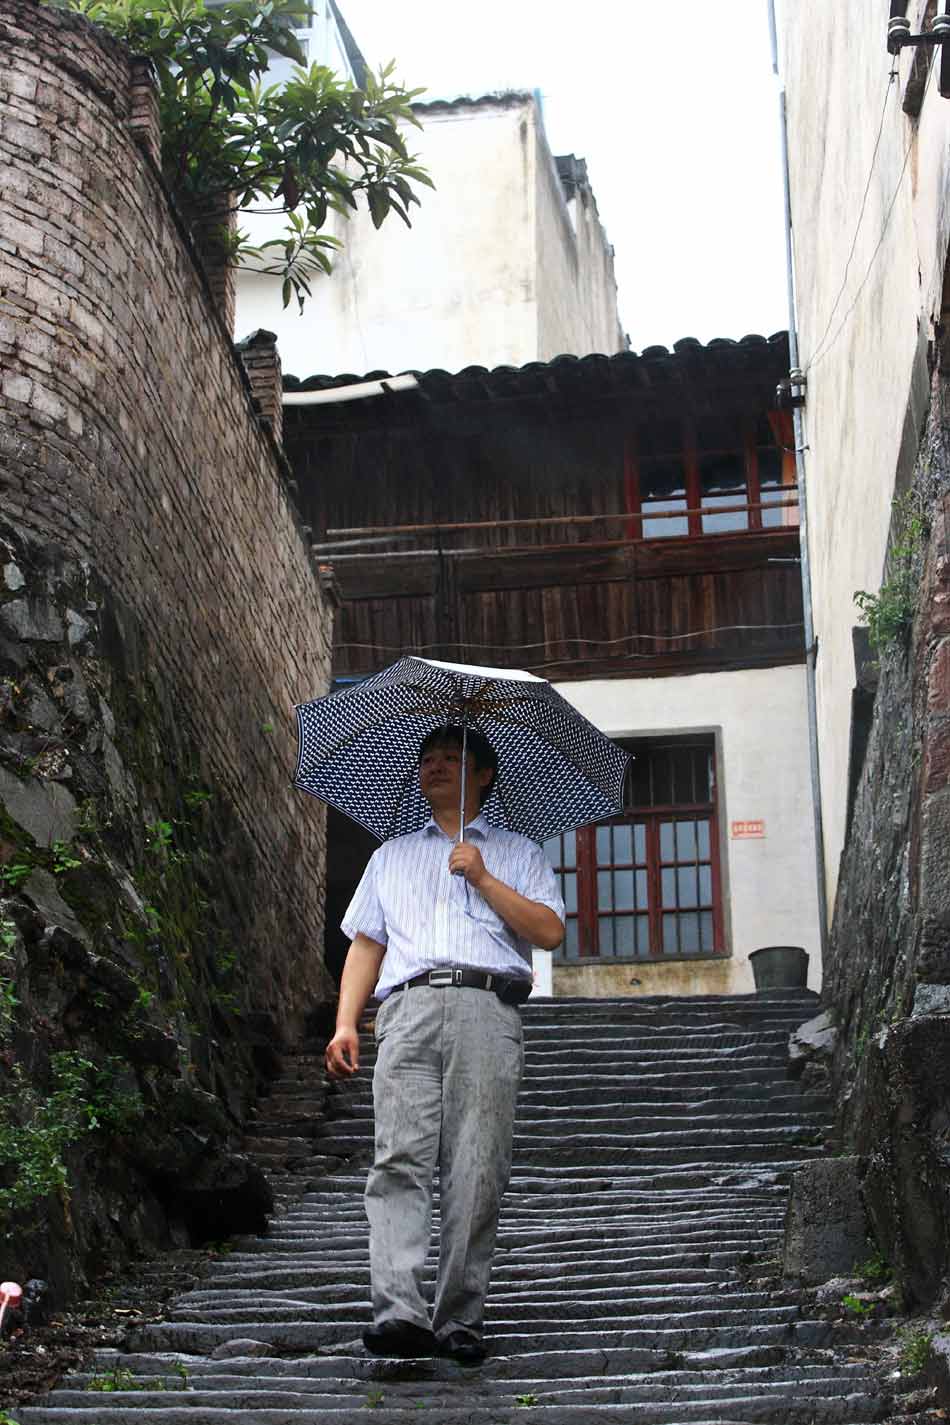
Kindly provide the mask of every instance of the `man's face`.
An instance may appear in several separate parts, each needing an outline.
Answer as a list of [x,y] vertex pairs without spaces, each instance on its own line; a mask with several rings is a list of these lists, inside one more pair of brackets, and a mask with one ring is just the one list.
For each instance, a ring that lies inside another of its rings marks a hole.
[[[421,790],[433,811],[459,809],[461,789],[460,780],[462,761],[461,747],[450,743],[429,748],[420,759],[419,770]],[[470,754],[466,759],[465,798],[466,817],[473,814],[479,809],[481,789],[490,783],[492,775],[491,769],[477,769]]]

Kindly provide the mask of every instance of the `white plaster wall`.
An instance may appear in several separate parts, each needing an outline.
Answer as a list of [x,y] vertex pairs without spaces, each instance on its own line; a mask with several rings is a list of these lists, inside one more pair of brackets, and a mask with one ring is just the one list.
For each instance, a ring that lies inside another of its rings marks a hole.
[[[720,840],[727,941],[732,957],[728,962],[687,962],[627,964],[622,971],[642,980],[637,992],[748,993],[754,989],[749,952],[767,945],[800,945],[809,955],[809,988],[820,988],[821,972],[812,803],[810,787],[804,667],[793,666],[640,680],[593,680],[557,684],[559,692],[605,733],[614,737],[639,737],[694,732],[716,732],[719,786]],[[732,821],[764,820],[766,833],[762,840],[733,840],[729,833]],[[584,966],[587,988],[575,991],[597,993],[594,977],[600,966]],[[561,974],[561,992],[575,992]]]
[[543,129],[539,125],[536,139],[537,219],[537,359],[548,360],[559,354],[613,353],[623,348],[623,335],[617,312],[617,294],[612,251],[602,228],[592,192],[583,187],[567,202]]
[[[861,620],[852,598],[858,589],[876,592],[881,582],[895,482],[912,462],[920,414],[920,391],[926,392],[926,344],[939,304],[950,219],[950,100],[940,98],[934,75],[917,124],[902,112],[901,104],[913,56],[908,49],[900,59],[900,83],[891,89],[865,211],[849,267],[848,262],[883,106],[891,62],[885,48],[888,0],[795,0],[784,5],[782,69],[787,93],[794,256],[801,360],[808,371],[806,426],[810,548],[818,652],[817,687],[827,891],[832,905],[846,826],[851,693],[855,679],[850,629]],[[847,279],[824,354],[820,344],[847,269]],[[920,25],[916,5],[908,11],[916,32]]]
[[[284,372],[299,376],[440,368],[455,372],[469,365],[520,365],[562,352],[615,351],[620,344],[612,266],[598,222],[583,221],[580,248],[571,233],[572,271],[561,227],[571,228],[559,184],[553,193],[538,184],[539,145],[544,145],[544,164],[553,171],[533,97],[521,99],[419,110],[423,129],[407,129],[407,142],[436,182],[436,191],[420,188],[421,206],[412,210],[412,230],[391,214],[378,232],[362,209],[347,222],[334,217],[326,230],[345,242],[331,277],[315,279],[314,294],[300,317],[295,306],[282,310],[278,279],[246,270],[238,272],[236,334],[240,338],[258,327],[276,331]],[[241,215],[240,223],[256,244],[281,233],[280,218]],[[546,238],[547,262],[539,262],[539,206],[545,214],[543,232],[557,231],[560,246]],[[556,310],[541,339],[538,311]]]
[[[299,376],[440,367],[454,371],[473,363],[488,365],[528,361],[535,350],[533,260],[533,158],[529,120],[530,100],[518,105],[437,110],[426,114],[424,131],[409,129],[406,139],[437,185],[437,192],[421,188],[422,206],[413,209],[411,230],[392,214],[378,232],[363,208],[348,221],[335,218],[329,230],[346,244],[331,277],[319,279],[301,317],[295,305],[283,312],[277,280],[243,272],[238,275],[236,332],[240,336],[260,326],[276,331],[284,372]],[[246,223],[254,241],[281,228],[279,218]]]

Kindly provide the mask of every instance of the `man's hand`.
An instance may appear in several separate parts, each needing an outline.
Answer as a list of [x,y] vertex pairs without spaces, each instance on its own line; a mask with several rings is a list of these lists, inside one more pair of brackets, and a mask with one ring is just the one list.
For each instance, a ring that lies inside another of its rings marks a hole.
[[349,1027],[338,1027],[326,1050],[325,1060],[328,1073],[334,1078],[348,1077],[356,1073],[359,1067],[359,1036],[356,1029]]
[[454,846],[450,854],[448,864],[450,871],[464,875],[469,884],[478,888],[488,875],[480,852],[473,844],[465,842]]

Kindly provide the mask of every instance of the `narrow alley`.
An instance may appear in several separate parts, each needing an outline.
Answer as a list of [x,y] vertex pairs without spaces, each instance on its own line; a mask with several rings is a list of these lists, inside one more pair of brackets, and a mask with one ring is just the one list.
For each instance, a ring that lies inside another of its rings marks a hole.
[[524,1008],[527,1064],[515,1144],[515,1169],[503,1212],[488,1315],[489,1360],[475,1372],[444,1360],[382,1361],[368,1357],[359,1341],[368,1313],[367,1233],[361,1194],[371,1147],[371,1034],[365,1037],[366,1064],[355,1083],[326,1088],[320,1054],[301,1054],[260,1110],[253,1138],[260,1161],[270,1164],[285,1207],[263,1238],[242,1238],[195,1289],[176,1300],[164,1321],[141,1329],[128,1354],[102,1353],[91,1375],[68,1377],[46,1402],[16,1412],[20,1424],[201,1425],[288,1425],[370,1412],[381,1425],[427,1413],[442,1425],[503,1425],[529,1417],[544,1422],[782,1422],[787,1425],[882,1421],[891,1407],[861,1349],[885,1327],[806,1314],[800,1292],[777,1280],[788,1177],[798,1164],[824,1153],[830,1105],[805,1093],[786,1070],[789,1032],[813,1013],[817,997],[805,991],[775,991],[757,996],[535,1001]]

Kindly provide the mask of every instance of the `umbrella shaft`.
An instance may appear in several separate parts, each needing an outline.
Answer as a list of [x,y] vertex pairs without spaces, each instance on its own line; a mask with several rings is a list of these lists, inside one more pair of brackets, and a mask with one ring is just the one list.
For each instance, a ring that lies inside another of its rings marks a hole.
[[463,732],[460,778],[460,822],[459,843],[464,843],[465,817],[465,802],[467,742],[467,720],[463,718],[462,728]]

